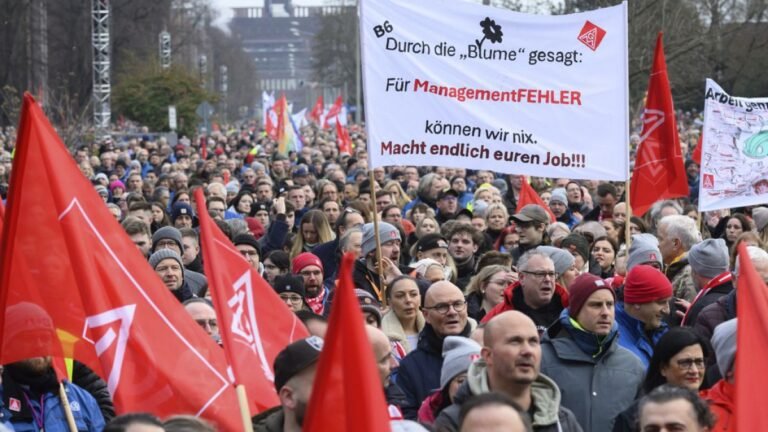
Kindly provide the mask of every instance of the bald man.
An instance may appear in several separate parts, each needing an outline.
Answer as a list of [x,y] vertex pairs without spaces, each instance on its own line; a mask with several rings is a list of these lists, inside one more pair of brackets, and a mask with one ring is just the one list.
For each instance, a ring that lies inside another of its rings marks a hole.
[[368,339],[372,346],[375,360],[386,398],[391,410],[394,407],[398,411],[402,411],[402,407],[405,403],[405,396],[400,388],[390,379],[392,370],[398,366],[398,364],[392,352],[392,346],[387,336],[379,329],[369,325],[365,326]]
[[406,402],[403,411],[406,419],[415,420],[422,401],[435,389],[440,388],[440,375],[443,362],[442,353],[442,346],[444,338],[449,335],[469,337],[471,331],[476,324],[473,320],[469,319],[467,313],[467,303],[461,290],[455,285],[447,281],[439,281],[430,286],[425,295],[424,306],[422,310],[426,323],[424,328],[420,334],[417,348],[403,359],[400,366],[397,383],[405,394]]
[[544,375],[540,374],[541,350],[539,333],[533,320],[519,311],[507,311],[496,316],[487,323],[484,333],[484,345],[481,352],[481,358],[470,366],[467,375],[467,380],[462,384],[453,400],[453,404],[442,411],[434,423],[435,430],[458,431],[460,406],[473,396],[486,393],[497,392],[506,395],[525,412],[532,412],[533,431],[537,432],[561,431],[565,432],[582,431],[573,413],[560,406],[560,390],[552,380]]

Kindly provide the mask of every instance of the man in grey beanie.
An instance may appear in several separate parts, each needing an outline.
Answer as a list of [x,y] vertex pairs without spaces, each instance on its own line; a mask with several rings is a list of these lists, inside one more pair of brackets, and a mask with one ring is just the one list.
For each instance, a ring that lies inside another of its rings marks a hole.
[[[152,237],[152,253],[164,249],[168,249],[174,251],[180,256],[182,255],[183,247],[181,232],[177,228],[170,226],[165,226],[157,230]],[[207,278],[201,273],[195,272],[183,267],[184,278],[193,294],[199,296],[203,296],[208,287]]]
[[564,189],[560,188],[553,191],[548,205],[550,209],[555,216],[557,221],[565,223],[571,230],[579,221],[568,207],[568,202],[566,193]]
[[727,295],[734,289],[731,272],[729,270],[729,253],[724,239],[719,238],[705,240],[692,246],[688,253],[688,259],[694,284],[698,293],[691,303],[681,325],[695,323],[700,312],[707,306],[715,302],[721,297]]
[[149,259],[149,264],[160,278],[165,285],[181,303],[196,296],[191,292],[189,287],[184,278],[182,257],[171,249],[164,248],[157,251],[152,254]]
[[[355,286],[369,292],[381,302],[384,295],[378,272],[378,261],[376,257],[376,234],[373,223],[366,223],[362,229],[363,233],[360,258],[356,260],[353,272],[353,279]],[[378,223],[378,234],[381,244],[383,271],[385,278],[391,279],[401,274],[399,266],[401,239],[399,229],[384,221]]]
[[718,431],[735,430],[736,424],[735,412],[732,410],[735,406],[735,386],[734,371],[737,346],[737,335],[738,319],[732,319],[717,326],[711,341],[716,357],[718,370],[723,378],[718,381],[709,389],[701,393],[701,398],[708,402],[713,413],[717,418],[717,423],[713,429]]
[[632,236],[632,243],[629,249],[627,263],[627,272],[637,265],[649,265],[659,270],[663,270],[663,262],[661,253],[658,246],[658,239],[651,234],[644,234],[637,234]]

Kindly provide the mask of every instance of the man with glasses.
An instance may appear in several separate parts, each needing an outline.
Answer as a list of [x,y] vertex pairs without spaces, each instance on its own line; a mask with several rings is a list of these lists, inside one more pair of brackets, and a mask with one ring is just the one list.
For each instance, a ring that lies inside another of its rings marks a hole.
[[[182,234],[178,229],[170,226],[159,228],[152,236],[151,251],[153,253],[163,249],[170,249],[180,256],[182,255],[183,247]],[[188,285],[193,294],[197,295],[208,290],[207,278],[203,274],[184,268],[183,273],[184,280]]]
[[309,309],[305,301],[306,293],[302,277],[290,275],[282,275],[276,277],[274,282],[273,287],[281,299],[293,313],[306,309]]
[[304,252],[293,259],[292,264],[293,274],[298,275],[302,277],[306,294],[306,300],[313,312],[319,315],[323,315],[327,306],[331,287],[324,284],[324,273],[323,264],[317,256],[308,252]]
[[215,310],[209,300],[204,298],[192,298],[183,303],[185,309],[195,322],[217,343],[221,344],[220,334]]
[[519,274],[519,280],[505,289],[503,302],[494,307],[481,321],[486,322],[505,311],[516,310],[528,315],[534,322],[541,333],[545,332],[548,327],[557,320],[564,308],[568,306],[568,294],[565,288],[555,282],[558,276],[555,270],[554,263],[550,257],[542,252],[530,251],[521,257],[518,264]]
[[426,293],[422,310],[426,323],[419,337],[417,348],[405,357],[401,363],[397,383],[405,394],[406,402],[402,408],[406,419],[416,420],[418,410],[423,400],[435,389],[440,387],[440,375],[443,362],[442,351],[443,340],[448,336],[459,336],[468,337],[475,323],[467,316],[467,303],[461,290],[451,282],[445,281],[440,281],[430,286]]

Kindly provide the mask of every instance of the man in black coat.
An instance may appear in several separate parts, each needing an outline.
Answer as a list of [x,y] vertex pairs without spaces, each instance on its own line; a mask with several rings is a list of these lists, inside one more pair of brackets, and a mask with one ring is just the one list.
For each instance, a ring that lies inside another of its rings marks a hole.
[[691,303],[682,322],[683,325],[693,325],[701,311],[707,306],[716,302],[719,298],[728,294],[733,290],[732,276],[729,270],[729,256],[728,249],[723,239],[707,239],[691,247],[688,253],[688,261],[691,267],[692,278],[698,294]]

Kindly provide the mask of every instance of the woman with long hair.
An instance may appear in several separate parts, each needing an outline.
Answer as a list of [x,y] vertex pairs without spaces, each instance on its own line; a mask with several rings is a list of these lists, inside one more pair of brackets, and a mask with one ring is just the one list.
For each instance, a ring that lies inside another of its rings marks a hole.
[[[229,201],[229,206],[228,211],[225,215],[225,218],[237,218],[242,219],[247,216],[249,216],[253,205],[255,201],[250,192],[246,190],[241,190],[236,196]],[[235,215],[237,216],[226,217],[229,215]]]
[[399,342],[407,354],[416,349],[419,334],[425,325],[425,320],[423,315],[420,311],[422,299],[419,288],[415,279],[409,276],[400,276],[391,281],[386,292],[386,296],[390,309],[382,318],[381,330],[394,342]]
[[596,266],[591,273],[595,274],[604,279],[613,277],[615,274],[615,259],[618,252],[618,247],[615,241],[606,236],[596,238],[593,244],[591,254]]
[[152,215],[151,232],[154,233],[158,229],[162,227],[171,225],[169,216],[162,202],[153,201],[152,203],[151,201]]
[[311,210],[302,217],[298,232],[294,240],[290,255],[291,259],[304,252],[311,252],[312,248],[320,244],[334,240],[335,235],[324,213],[320,210]]
[[466,288],[467,312],[470,317],[480,322],[486,314],[498,304],[504,301],[503,293],[506,287],[517,280],[516,274],[512,272],[510,268],[499,265],[491,265],[481,269],[470,281]]
[[[686,388],[698,392],[704,380],[705,370],[709,353],[708,344],[705,339],[693,330],[686,327],[674,327],[661,337],[654,349],[641,391],[642,394],[648,394],[654,389],[664,384],[670,384]],[[618,415],[614,423],[613,432],[630,432],[636,430],[638,400],[633,405]]]
[[404,208],[411,200],[407,193],[403,190],[399,182],[392,180],[385,184],[383,190],[388,192],[394,196],[396,203],[400,208]]
[[722,237],[726,241],[726,245],[730,248],[733,246],[737,239],[742,233],[752,231],[752,225],[745,215],[740,213],[735,213],[728,217]]

